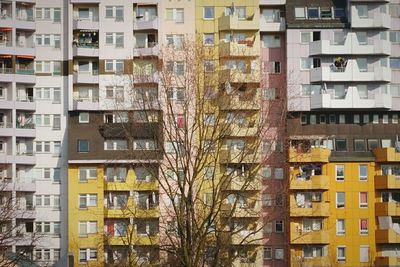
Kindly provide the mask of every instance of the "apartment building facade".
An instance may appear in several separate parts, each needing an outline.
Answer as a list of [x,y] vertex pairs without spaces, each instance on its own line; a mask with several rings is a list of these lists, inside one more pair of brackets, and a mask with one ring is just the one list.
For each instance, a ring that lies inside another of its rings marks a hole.
[[[225,190],[227,195],[239,196],[247,213],[237,212],[227,227],[241,237],[249,233],[254,225],[263,226],[251,242],[242,245],[239,238],[231,238],[235,266],[397,266],[399,257],[398,200],[399,151],[400,39],[400,4],[397,0],[301,1],[241,1],[175,0],[171,1],[39,0],[9,0],[0,2],[0,147],[1,177],[7,184],[6,190],[1,190],[2,204],[8,198],[14,198],[19,214],[5,224],[3,230],[14,228],[15,242],[7,248],[13,252],[26,254],[40,265],[50,265],[69,253],[75,266],[117,266],[128,261],[137,264],[155,265],[168,258],[158,247],[162,239],[167,203],[157,179],[161,149],[156,144],[173,141],[164,138],[161,125],[167,114],[156,104],[162,85],[154,71],[163,63],[159,53],[165,45],[178,47],[188,38],[213,51],[204,68],[212,66],[225,75],[216,86],[219,98],[231,100],[218,107],[218,116],[241,119],[230,121],[239,131],[224,137],[218,169],[222,172],[232,172],[239,177],[256,169],[260,180],[256,185],[244,188],[229,186]],[[260,143],[260,155],[249,162],[239,162],[232,156],[241,145]],[[257,121],[263,124],[263,136],[254,130]],[[176,90],[170,96],[178,100],[184,96]],[[172,69],[180,69],[179,59],[171,62]],[[133,140],[126,141],[126,130]],[[32,237],[38,238],[34,245],[30,242]]]
[[286,9],[287,19],[287,71],[288,111],[287,126],[290,145],[288,158],[289,166],[290,266],[396,266],[398,257],[396,253],[396,213],[388,208],[394,200],[388,197],[395,188],[389,183],[393,178],[391,170],[397,165],[393,162],[398,152],[398,120],[397,93],[398,89],[397,43],[396,38],[399,25],[398,3],[387,1],[351,1],[345,2],[315,1],[311,2],[287,1]]
[[11,232],[11,237],[7,243],[7,249],[15,253],[22,253],[34,258],[39,265],[46,265],[57,262],[61,256],[67,253],[66,225],[67,216],[65,187],[67,183],[67,154],[65,149],[67,141],[66,134],[67,109],[65,108],[67,94],[65,90],[67,79],[65,74],[64,31],[64,1],[1,1],[0,6],[1,11],[0,28],[1,42],[0,46],[1,140],[1,178],[5,185],[1,191],[2,205],[12,200],[13,215],[9,216],[2,226],[2,234]]

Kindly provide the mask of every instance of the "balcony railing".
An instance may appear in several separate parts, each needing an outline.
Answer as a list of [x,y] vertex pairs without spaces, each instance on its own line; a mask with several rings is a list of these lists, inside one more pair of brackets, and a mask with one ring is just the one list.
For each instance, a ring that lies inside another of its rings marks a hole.
[[33,123],[27,123],[23,124],[17,123],[17,128],[22,129],[35,129],[35,124]]
[[12,41],[0,41],[0,47],[4,46],[7,47],[12,47]]
[[16,69],[16,74],[27,75],[33,75],[35,74],[34,69]]
[[34,17],[32,16],[17,16],[16,18],[17,20],[26,21],[31,21],[31,22],[35,21]]
[[0,74],[12,74],[13,72],[13,68],[0,68]]

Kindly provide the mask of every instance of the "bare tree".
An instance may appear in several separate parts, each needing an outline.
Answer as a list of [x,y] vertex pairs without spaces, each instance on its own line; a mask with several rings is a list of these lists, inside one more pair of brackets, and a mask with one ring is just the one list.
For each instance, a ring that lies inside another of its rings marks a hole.
[[[33,260],[33,248],[39,241],[40,237],[34,233],[34,226],[33,205],[30,196],[26,196],[24,192],[14,191],[19,188],[16,183],[12,183],[10,178],[2,177],[0,181],[0,266],[12,267],[22,263],[29,264],[32,266],[36,266]],[[15,254],[11,251],[12,245],[17,245],[18,249]]]
[[[262,140],[267,139],[273,142],[279,136],[280,130],[271,135],[271,127],[280,128],[284,126],[281,113],[273,123],[268,121],[270,112],[278,112],[282,108],[279,101],[269,105],[262,105],[260,85],[261,63],[257,54],[249,54],[249,49],[254,43],[254,38],[240,45],[215,47],[204,46],[198,41],[187,38],[180,47],[163,47],[156,58],[144,58],[134,62],[133,74],[130,78],[130,104],[115,102],[115,115],[120,123],[106,123],[100,128],[105,139],[115,136],[128,140],[129,147],[123,157],[128,159],[140,157],[140,162],[131,166],[135,177],[150,177],[148,181],[139,179],[144,183],[156,181],[158,188],[138,189],[132,194],[123,197],[121,218],[131,218],[121,220],[121,228],[124,233],[120,239],[128,250],[122,253],[124,266],[139,266],[146,263],[140,255],[141,243],[137,234],[143,221],[154,220],[154,231],[141,231],[149,235],[144,246],[161,253],[159,258],[154,255],[153,264],[177,266],[223,266],[238,265],[242,266],[258,264],[262,261],[263,224],[275,218],[262,218],[261,188],[262,184],[261,165],[271,154],[270,148],[261,147]],[[139,125],[150,125],[145,138],[136,136]],[[106,244],[113,245],[112,238],[106,235]]]

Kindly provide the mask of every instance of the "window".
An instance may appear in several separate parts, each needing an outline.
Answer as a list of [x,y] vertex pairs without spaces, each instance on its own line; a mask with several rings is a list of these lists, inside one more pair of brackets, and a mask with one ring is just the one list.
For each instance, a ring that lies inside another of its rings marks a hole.
[[79,123],[89,123],[89,113],[87,112],[80,112],[79,115]]
[[94,167],[80,167],[79,170],[79,181],[82,182],[86,181],[90,179],[97,179],[97,169]]
[[170,21],[174,21],[176,23],[183,23],[184,21],[184,9],[182,8],[166,8],[166,20]]
[[398,114],[392,114],[392,122],[393,124],[397,124],[399,120],[399,118]]
[[124,70],[124,61],[122,60],[105,60],[105,72],[115,72],[118,74],[122,74]]
[[136,150],[155,150],[157,149],[157,145],[155,141],[153,140],[142,139],[138,139],[133,141],[133,149]]
[[368,149],[371,150],[372,150],[379,147],[379,143],[378,139],[368,139],[367,141],[368,145]]
[[204,169],[204,179],[210,180],[213,179],[215,172],[215,167],[211,166],[205,166]]
[[209,114],[205,114],[204,117],[204,125],[207,126],[213,126],[215,123],[215,114],[211,113]]
[[80,263],[84,263],[88,261],[96,261],[97,259],[97,249],[85,248],[81,249],[79,249],[79,261]]
[[272,248],[270,247],[264,247],[263,252],[263,254],[264,260],[268,260],[272,259]]
[[337,261],[340,262],[345,262],[346,260],[346,247],[342,246],[338,246],[337,249]]
[[107,181],[114,182],[125,182],[126,180],[127,172],[127,168],[123,167],[107,167],[105,170],[106,177]]
[[215,70],[215,61],[213,60],[205,60],[204,63],[204,71],[207,72],[214,72]]
[[344,172],[345,166],[343,165],[337,165],[335,166],[336,170],[336,180],[339,181],[344,181]]
[[360,192],[359,195],[359,207],[362,208],[367,208],[368,206],[368,193],[366,192]]
[[393,69],[400,69],[400,58],[390,58],[390,67]]
[[393,43],[400,43],[400,31],[390,31],[389,34],[389,40]]
[[117,86],[115,87],[106,87],[106,99],[113,99],[117,101],[122,102],[124,101],[124,88],[121,86]]
[[[182,34],[167,34],[166,37],[167,45],[174,47],[176,49],[181,50],[183,47],[184,39],[184,35]],[[214,42],[213,43],[214,45]]]
[[211,20],[214,19],[214,7],[208,6],[203,8],[203,19],[207,20]]
[[122,32],[107,32],[105,36],[106,36],[106,45],[113,45],[117,48],[123,48],[124,46],[124,33]]
[[345,193],[343,192],[337,192],[336,195],[336,207],[339,208],[344,208],[345,206]]
[[318,19],[319,17],[319,8],[317,7],[308,7],[307,10],[307,14],[309,19]]
[[284,173],[283,168],[275,168],[274,173],[274,175],[275,179],[282,180],[284,177]]
[[283,194],[276,194],[275,199],[275,206],[283,206],[284,202],[284,198]]
[[276,248],[275,251],[275,259],[282,260],[284,259],[284,249],[282,248]]
[[341,152],[346,152],[347,150],[347,140],[345,139],[335,139],[336,151]]
[[168,61],[166,64],[166,68],[167,72],[172,72],[177,75],[183,75],[184,73],[184,62],[180,61]]
[[357,5],[356,7],[357,13],[360,18],[368,18],[368,6],[366,5]]
[[263,206],[272,206],[272,195],[270,194],[264,193],[263,196]]
[[79,224],[79,235],[82,236],[86,236],[89,234],[96,234],[97,232],[97,221],[80,221]]
[[306,44],[310,42],[311,40],[311,32],[302,32],[300,33],[301,37],[301,42],[302,44]]
[[360,235],[368,235],[368,219],[360,219]]
[[78,140],[78,152],[83,153],[88,153],[89,151],[89,141],[87,140]]
[[262,38],[264,47],[267,48],[277,48],[281,47],[281,40],[279,35],[264,35]]
[[104,143],[104,150],[127,150],[128,148],[128,144],[127,140],[120,139],[118,140],[106,140]]
[[108,18],[114,18],[116,22],[117,21],[123,21],[124,19],[124,7],[122,6],[106,6],[106,12],[105,17]]
[[270,62],[268,62],[266,70],[268,72],[266,73],[279,74],[281,73],[281,66],[280,62],[276,62],[272,61]]
[[284,231],[284,222],[282,220],[279,220],[275,221],[275,232],[278,233],[283,233]]
[[298,19],[303,19],[307,18],[305,16],[306,12],[305,14],[305,8],[303,7],[295,7],[295,18]]
[[360,246],[360,262],[364,262],[366,263],[370,261],[369,250],[369,246]]
[[366,146],[365,139],[354,139],[354,151],[359,152],[367,151],[366,150]]
[[210,46],[214,45],[215,41],[215,34],[213,33],[204,33],[203,36],[203,41],[204,45],[210,45]]
[[377,114],[373,114],[373,118],[372,123],[374,124],[378,124],[379,122],[379,115]]
[[174,101],[180,102],[184,101],[185,97],[185,93],[184,88],[169,88],[167,92],[167,97],[169,100]]
[[345,220],[343,219],[337,219],[336,222],[336,234],[339,235],[345,235],[346,230],[345,229]]
[[366,165],[362,164],[364,165],[359,165],[359,179],[362,181],[366,181],[368,178],[368,165]]
[[263,92],[264,99],[269,100],[275,100],[276,98],[276,88],[265,88],[264,87]]
[[97,206],[97,194],[79,194],[79,208],[84,208]]

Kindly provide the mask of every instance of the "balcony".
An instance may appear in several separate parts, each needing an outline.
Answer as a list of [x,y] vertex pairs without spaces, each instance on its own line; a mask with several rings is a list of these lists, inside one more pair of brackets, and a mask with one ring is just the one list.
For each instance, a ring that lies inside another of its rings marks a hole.
[[138,74],[133,74],[133,78],[132,82],[135,84],[141,84],[154,83],[158,83],[159,81],[159,79],[157,73],[155,72],[156,73],[152,73],[146,74],[148,73]]
[[21,181],[22,182],[17,182],[9,185],[13,187],[11,188],[16,191],[25,192],[35,192],[36,190],[36,184],[32,181],[23,182]]
[[239,19],[238,15],[236,14],[225,16],[221,16],[218,20],[219,31],[240,30],[251,30],[258,31],[259,27],[259,12],[258,14],[257,12],[252,15],[244,19]]
[[400,243],[400,234],[396,233],[393,229],[379,229],[375,231],[375,242],[379,244],[389,244]]
[[15,102],[15,108],[19,110],[36,110],[36,104],[33,100],[33,97],[31,96],[26,96],[24,97],[17,97],[16,101]]
[[[312,267],[331,266],[332,264],[332,260],[329,256],[321,257],[305,258],[300,256],[301,262],[301,263],[305,265],[303,266]],[[300,266],[302,266],[301,264]]]
[[29,44],[21,45],[17,45],[15,48],[15,55],[22,55],[34,57],[36,56],[36,52],[35,47],[33,43]]
[[301,151],[297,151],[295,148],[291,148],[290,147],[288,157],[289,155],[289,162],[294,162],[292,163],[299,162],[327,162],[329,161],[329,157],[331,153],[331,150],[327,148],[317,147],[312,147],[309,151],[305,152]]
[[[7,55],[9,55],[14,54],[14,48],[12,42],[13,41],[0,41],[0,54]],[[6,35],[6,32],[3,32],[4,35]],[[9,37],[10,39],[12,38],[10,37]]]
[[363,18],[359,18],[357,10],[355,6],[352,6],[351,9],[351,27],[354,28],[390,28],[391,26],[391,19],[390,15],[385,13],[381,13],[377,10],[375,10],[373,15],[369,17]]
[[375,216],[400,216],[400,203],[392,202],[379,202],[375,203]]
[[223,69],[225,70],[221,70],[219,74],[220,74],[219,79],[220,83],[230,82],[233,83],[259,83],[260,81],[260,69],[248,71],[244,71],[236,69]]
[[286,4],[286,0],[261,0],[259,1],[260,5],[284,5]]
[[311,109],[368,109],[392,109],[392,96],[389,94],[377,93],[371,98],[360,98],[358,91],[356,87],[349,87],[344,99],[335,99],[333,94],[328,93],[316,94],[311,96]]
[[392,175],[376,175],[375,178],[375,189],[400,189],[400,176]]
[[253,40],[249,41],[228,42],[222,41],[219,44],[219,56],[222,57],[256,57],[260,55],[260,47],[259,42],[255,42],[254,38]]
[[74,72],[73,77],[73,81],[74,83],[91,84],[97,84],[99,83],[99,79],[98,70],[94,70],[90,72]]
[[295,217],[329,217],[329,203],[317,202],[312,202],[311,207],[307,206],[308,207],[298,207],[298,206],[293,196],[290,199],[290,216]]
[[348,33],[345,42],[342,44],[336,44],[329,40],[323,40],[311,42],[309,48],[309,52],[311,56],[320,55],[391,55],[391,42],[387,40],[382,40],[378,39],[374,40],[368,40],[368,44],[360,44],[357,38],[356,33]]
[[0,69],[0,81],[3,82],[13,82],[14,78],[14,72],[12,68],[4,68]]
[[263,237],[263,235],[262,231],[248,230],[249,231],[245,231],[237,233],[228,233],[228,238],[230,238],[231,244],[236,245],[261,245]]
[[281,18],[274,20],[270,20],[265,17],[266,16],[261,16],[260,19],[260,31],[263,32],[282,32],[286,30],[286,22],[285,18]]
[[312,231],[308,232],[304,231],[296,231],[292,226],[291,228],[290,239],[290,243],[296,245],[301,244],[305,245],[310,244],[329,244],[329,231],[325,230],[317,231]]
[[235,150],[221,149],[219,153],[219,159],[221,163],[247,163],[251,164],[252,163],[256,163],[261,161],[261,155],[255,151],[251,150],[245,150],[243,151],[239,150]]
[[397,150],[393,147],[389,147],[391,148],[377,148],[373,150],[374,154],[376,158],[376,162],[400,162],[400,152],[396,151]]
[[29,123],[21,124],[17,122],[17,123],[15,131],[15,135],[19,137],[23,137],[32,138],[36,137],[36,133],[35,126],[33,123]]
[[134,31],[149,30],[158,30],[158,19],[157,17],[150,20],[134,20],[133,25],[133,27]]
[[373,266],[380,267],[396,266],[400,266],[400,257],[391,256],[389,257],[381,256],[377,256],[375,259],[375,265]]
[[329,189],[329,177],[326,175],[314,175],[309,177],[311,178],[309,179],[301,179],[295,178],[291,179],[290,184],[290,189],[293,190],[321,190],[321,189],[325,190]]
[[17,218],[26,219],[33,219],[36,217],[36,213],[35,208],[33,205],[21,205],[16,209],[15,213],[15,217]]
[[255,178],[251,179],[250,177],[234,176],[232,177],[227,177],[223,179],[227,179],[223,182],[222,187],[223,189],[229,191],[257,191],[261,189],[261,182],[259,179]]
[[256,94],[252,95],[237,95],[239,94],[231,95],[221,95],[221,97],[217,101],[220,105],[221,110],[259,110],[261,106],[261,100],[260,93],[257,92]]
[[17,154],[14,159],[14,160],[16,164],[31,165],[35,165],[36,163],[36,159],[33,153],[34,152],[17,152]]
[[391,69],[387,67],[376,66],[372,66],[366,71],[360,71],[360,70],[355,60],[348,60],[347,66],[343,69],[334,68],[333,64],[330,66],[326,66],[310,69],[310,81],[313,82],[391,82]]
[[225,131],[225,135],[228,136],[247,137],[252,137],[257,136],[260,132],[260,128],[256,126],[245,125],[229,124],[223,124],[221,128],[223,128],[221,130]]
[[76,17],[73,20],[73,29],[75,30],[79,29],[94,30],[99,30],[99,19],[97,16],[89,19]]
[[[14,27],[18,29],[35,30],[36,26],[36,24],[33,16],[17,16],[16,20],[14,22]],[[32,9],[32,13],[34,12]]]
[[253,204],[249,204],[241,205],[238,202],[234,208],[232,204],[222,204],[221,206],[221,210],[222,216],[227,217],[251,218],[256,217],[256,218],[260,217],[261,211],[261,209],[260,205],[255,202]]
[[158,44],[155,44],[155,45],[151,47],[139,48],[134,48],[133,51],[133,56],[136,57],[145,57],[158,56],[159,52],[159,48]]
[[73,101],[73,109],[76,110],[99,110],[100,107],[98,99],[94,99],[78,98],[74,98]]
[[12,122],[4,122],[0,123],[0,136],[13,136],[14,132]]
[[99,50],[98,45],[94,44],[87,44],[85,45],[81,44],[77,45],[79,46],[74,46],[73,49],[73,56],[90,57],[98,57],[99,55]]
[[35,74],[34,69],[16,69],[15,74],[15,80],[21,83],[36,83],[36,78]]
[[76,3],[77,4],[97,4],[101,2],[101,0],[70,0],[71,5],[72,4]]

